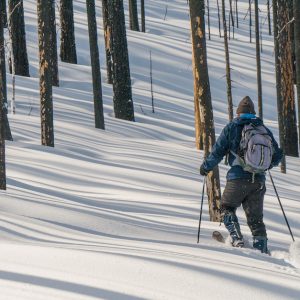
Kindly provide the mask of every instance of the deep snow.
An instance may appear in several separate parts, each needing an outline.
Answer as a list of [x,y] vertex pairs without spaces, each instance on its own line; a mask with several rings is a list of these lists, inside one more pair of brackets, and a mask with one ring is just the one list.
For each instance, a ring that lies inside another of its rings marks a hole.
[[[8,188],[6,192],[1,191],[0,212],[0,299],[76,299],[296,299],[300,298],[300,247],[299,158],[288,158],[288,175],[282,175],[277,168],[272,173],[297,242],[291,245],[291,240],[269,179],[265,207],[265,217],[272,256],[267,256],[247,248],[240,250],[213,241],[210,237],[213,230],[217,229],[225,233],[224,226],[209,222],[207,203],[205,201],[200,244],[196,244],[201,190],[201,179],[197,171],[203,155],[194,148],[193,85],[188,8],[185,0],[146,1],[147,33],[127,31],[128,38],[136,121],[132,123],[114,119],[112,105],[112,89],[106,82],[101,11],[101,1],[97,1],[98,24],[106,127],[105,131],[94,129],[92,92],[85,8],[85,0],[74,0],[78,65],[60,64],[60,88],[54,88],[55,149],[40,146],[40,131],[36,13],[35,0],[24,1],[31,78],[17,78],[17,115],[9,115],[14,141],[7,143],[7,166]],[[234,105],[246,94],[256,99],[255,44],[249,44],[248,19],[244,20],[248,1],[239,1],[241,28],[236,31],[236,39],[230,42],[233,83]],[[227,122],[226,91],[223,40],[218,37],[216,1],[211,1],[212,41],[208,41],[209,68],[217,135]],[[267,25],[263,26],[263,38],[262,68],[265,122],[277,134],[277,125],[272,38],[267,35]],[[152,50],[155,106],[156,114],[151,113],[149,66],[149,54]],[[251,238],[242,210],[238,210],[242,229],[250,244]],[[220,164],[221,182],[224,188],[227,166]],[[11,98],[11,78],[8,74],[9,94]],[[265,17],[265,5],[261,5],[262,13]]]

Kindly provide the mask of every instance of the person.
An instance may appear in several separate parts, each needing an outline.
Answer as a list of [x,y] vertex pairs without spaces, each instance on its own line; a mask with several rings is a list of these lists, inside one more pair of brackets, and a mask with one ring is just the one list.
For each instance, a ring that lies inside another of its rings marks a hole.
[[[265,180],[265,169],[246,168],[246,160],[243,156],[249,145],[244,145],[243,150],[241,143],[249,143],[253,133],[247,140],[245,136],[256,129],[255,135],[261,129],[260,136],[256,136],[252,141],[258,138],[260,142],[256,145],[252,145],[249,156],[257,154],[260,150],[259,165],[267,164],[263,168],[270,169],[276,166],[280,163],[283,154],[271,132],[256,115],[254,104],[248,95],[240,101],[236,112],[238,116],[224,128],[212,149],[212,151],[209,155],[203,162],[200,168],[200,174],[205,176],[219,164],[225,155],[228,155],[228,162],[231,167],[227,174],[227,182],[222,196],[221,205],[221,215],[225,226],[230,234],[232,246],[237,247],[244,247],[244,242],[236,212],[237,208],[242,205],[245,213],[248,225],[252,233],[253,239],[253,247],[259,250],[263,253],[268,253],[267,238],[266,228],[263,219],[263,208],[264,196],[266,191]],[[269,156],[267,155],[268,147],[268,138],[270,141],[271,148]],[[262,146],[262,140],[265,145]]]

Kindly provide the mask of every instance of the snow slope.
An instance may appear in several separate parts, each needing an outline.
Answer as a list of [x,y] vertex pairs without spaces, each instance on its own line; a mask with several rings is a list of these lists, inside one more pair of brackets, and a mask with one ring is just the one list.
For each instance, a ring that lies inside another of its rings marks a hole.
[[[79,65],[59,64],[61,86],[54,89],[55,149],[40,146],[40,133],[36,13],[35,0],[24,1],[31,78],[17,78],[17,114],[9,118],[15,142],[7,142],[7,165],[8,187],[6,192],[1,191],[0,212],[0,300],[44,299],[218,299],[300,299],[300,244],[299,159],[288,158],[289,172],[284,176],[277,169],[272,172],[297,242],[292,244],[271,184],[268,179],[265,207],[265,217],[272,256],[266,256],[248,248],[240,250],[213,241],[210,237],[213,230],[218,229],[225,233],[224,226],[209,222],[207,202],[205,202],[200,243],[196,243],[202,182],[197,171],[203,155],[194,148],[193,89],[188,8],[186,2],[178,0],[160,1],[146,1],[147,33],[127,31],[128,37],[136,120],[135,124],[113,118],[111,86],[105,84],[106,79],[100,1],[96,1],[101,55],[106,131],[94,129],[91,79],[85,8],[85,0],[74,0]],[[240,1],[240,28],[230,43],[234,85],[234,105],[246,94],[256,98],[255,45],[248,42],[248,19],[244,20],[248,0]],[[225,71],[222,39],[218,37],[216,1],[211,1],[212,41],[208,42],[209,68],[217,135],[227,122]],[[264,41],[262,59],[266,124],[277,133],[272,37],[267,36],[267,25],[263,26]],[[151,111],[149,68],[149,54],[152,50],[155,106],[155,115]],[[241,227],[247,239],[252,240],[243,213],[240,209]],[[220,168],[223,188],[227,167],[221,163]],[[11,79],[8,74],[9,94],[11,98]],[[265,8],[262,4],[261,8],[265,17]]]

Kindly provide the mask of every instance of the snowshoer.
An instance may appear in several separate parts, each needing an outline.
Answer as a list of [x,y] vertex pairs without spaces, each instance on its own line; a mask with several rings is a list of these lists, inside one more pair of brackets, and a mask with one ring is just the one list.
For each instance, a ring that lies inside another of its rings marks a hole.
[[265,183],[265,171],[278,165],[282,158],[282,152],[272,134],[270,130],[264,125],[262,120],[256,116],[254,105],[250,97],[246,96],[239,104],[236,112],[238,116],[225,127],[221,133],[210,154],[204,161],[200,168],[200,174],[206,176],[213,168],[219,164],[225,155],[228,155],[228,162],[231,167],[227,174],[227,181],[223,195],[221,207],[222,217],[225,226],[229,232],[234,247],[244,247],[244,242],[240,227],[236,213],[237,208],[242,205],[246,215],[248,225],[253,235],[253,247],[259,250],[263,253],[268,253],[266,228],[263,219],[263,203],[266,190]]

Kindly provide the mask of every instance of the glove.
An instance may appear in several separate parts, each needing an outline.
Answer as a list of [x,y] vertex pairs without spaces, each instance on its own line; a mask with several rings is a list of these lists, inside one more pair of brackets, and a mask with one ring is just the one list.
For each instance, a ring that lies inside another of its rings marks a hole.
[[205,176],[207,176],[209,172],[210,171],[206,171],[204,168],[203,163],[200,168],[200,175]]

